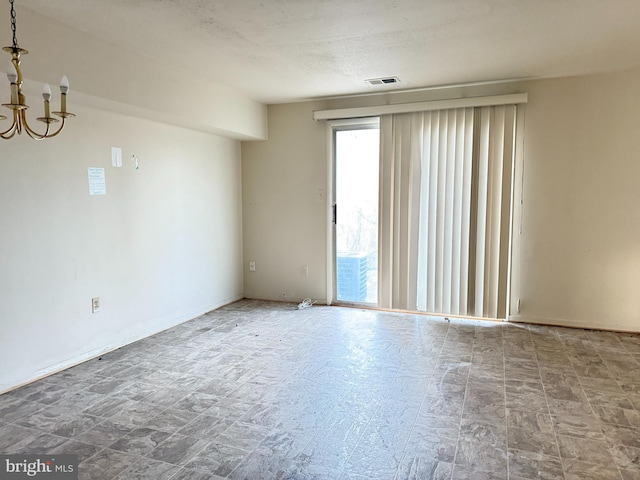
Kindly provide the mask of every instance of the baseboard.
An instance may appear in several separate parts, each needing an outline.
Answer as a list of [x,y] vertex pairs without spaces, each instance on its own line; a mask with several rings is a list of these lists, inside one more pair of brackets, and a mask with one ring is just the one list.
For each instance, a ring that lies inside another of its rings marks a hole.
[[513,315],[508,318],[508,322],[519,323],[526,323],[539,325],[554,326],[572,328],[609,331],[628,333],[640,333],[640,324],[629,324],[624,322],[614,321],[592,321],[538,317],[519,315]]
[[[277,297],[263,296],[245,295],[244,299],[253,300],[276,302],[286,304],[297,305],[304,300],[310,297],[301,298]],[[327,305],[326,298],[318,299],[310,298],[314,305]]]

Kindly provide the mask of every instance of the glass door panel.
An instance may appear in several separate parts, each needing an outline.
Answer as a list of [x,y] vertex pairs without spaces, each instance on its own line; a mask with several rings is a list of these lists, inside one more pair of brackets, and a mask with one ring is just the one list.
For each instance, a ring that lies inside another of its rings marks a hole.
[[335,130],[336,218],[336,257],[335,261],[336,283],[336,298],[339,302],[377,304],[378,258],[378,236],[379,128],[368,125]]

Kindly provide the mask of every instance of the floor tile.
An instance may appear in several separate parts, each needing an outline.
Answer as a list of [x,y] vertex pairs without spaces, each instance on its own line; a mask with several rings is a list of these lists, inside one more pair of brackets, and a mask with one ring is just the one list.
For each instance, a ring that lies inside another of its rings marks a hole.
[[502,429],[486,423],[474,422],[462,426],[458,442],[454,464],[461,465],[484,471],[501,471],[506,468],[507,462],[507,438],[503,435]]
[[608,406],[600,406],[593,408],[601,421],[605,423],[629,427],[640,428],[640,412],[634,410]]
[[161,410],[157,406],[140,402],[136,402],[129,400],[129,401],[116,409],[114,414],[108,418],[111,422],[126,425],[142,426],[160,414]]
[[112,394],[118,392],[132,384],[130,380],[123,380],[119,378],[107,378],[100,381],[85,389],[90,392],[99,394],[106,395]]
[[9,397],[5,395],[0,396],[0,416],[4,421],[11,422],[15,421],[21,418],[29,416],[45,408],[45,405],[14,397]]
[[99,446],[106,447],[110,445],[127,434],[136,427],[133,425],[129,425],[113,422],[107,419],[102,421],[98,424],[76,436],[74,438],[79,441]]
[[607,392],[589,391],[585,391],[590,404],[595,409],[599,407],[605,407],[629,409],[634,409],[634,407],[626,394],[622,393]]
[[168,433],[148,428],[136,428],[125,435],[109,446],[110,449],[125,452],[131,453],[142,456],[154,449],[165,440],[172,435]]
[[52,404],[58,401],[66,395],[68,391],[65,387],[53,384],[48,384],[44,382],[37,382],[23,388],[25,389],[20,389],[15,392],[17,396],[22,399],[48,405]]
[[585,396],[583,400],[579,401],[574,401],[558,399],[549,397],[547,400],[548,409],[552,416],[571,417],[579,417],[587,419],[591,419],[594,415],[593,409],[592,409]]
[[554,430],[552,418],[549,414],[525,410],[507,409],[507,425],[509,429],[513,428],[526,430],[530,432],[539,433],[550,435],[554,435]]
[[457,439],[460,428],[460,421],[456,418],[427,415],[420,414],[416,418],[415,424],[412,433],[415,432],[417,433],[421,431],[429,434],[436,435],[440,438]]
[[456,438],[450,438],[442,437],[433,432],[417,430],[414,429],[409,438],[408,444],[405,449],[405,455],[412,457],[419,458],[425,461],[436,461],[440,462],[453,463],[456,452]]
[[4,447],[1,451],[6,454],[42,454],[58,447],[66,442],[68,438],[44,432],[33,430],[29,435],[21,436],[18,441]]
[[536,361],[529,360],[507,359],[504,366],[505,374],[505,379],[510,380],[525,381],[530,380],[536,382],[540,382],[540,372],[539,367]]
[[203,450],[186,464],[185,463],[184,468],[223,477],[227,476],[248,456],[250,452],[223,445],[212,443]]
[[455,398],[450,395],[442,394],[444,395],[433,396],[429,395],[425,396],[422,406],[420,410],[420,414],[425,415],[439,416],[454,417],[458,418],[462,415],[464,400],[459,398]]
[[105,449],[79,464],[79,477],[85,480],[110,480],[135,463],[140,460],[140,457],[131,454]]
[[[321,436],[312,438],[305,446],[302,453],[293,458],[304,458],[308,459],[309,463],[330,468],[338,469],[342,469],[349,460],[355,448],[353,443],[345,441],[339,441]],[[359,472],[359,470],[354,470],[354,472]]]
[[232,480],[241,479],[266,478],[301,479],[336,480],[341,476],[340,472],[328,467],[315,465],[311,464],[304,456],[296,459],[284,459],[276,457],[265,456],[258,453],[253,453],[248,456],[237,468],[232,471],[228,478]]
[[[134,401],[140,401],[162,389],[157,385],[152,384],[141,381],[129,381],[127,385],[119,387],[117,391],[110,393],[110,395],[118,398],[122,398]],[[147,403],[154,403],[152,402],[144,402]]]
[[452,480],[506,480],[508,477],[506,462],[503,464],[489,464],[483,465],[479,463],[475,465],[454,465],[453,469]]
[[596,440],[604,440],[604,436],[602,431],[603,423],[596,417],[587,415],[576,417],[565,415],[558,416],[554,415],[552,419],[553,424],[556,434],[561,435],[575,437],[586,438]]
[[210,443],[204,440],[178,434],[174,434],[150,452],[147,456],[156,460],[183,466],[204,449]]
[[219,403],[220,403],[220,399],[217,396],[200,392],[193,392],[188,394],[174,404],[173,404],[172,408],[178,410],[185,410],[191,412],[200,414],[205,412]]
[[239,420],[242,422],[262,426],[268,428],[272,428],[276,426],[280,423],[285,415],[280,408],[275,405],[271,404],[257,403],[246,412]]
[[547,433],[532,432],[524,429],[514,428],[508,428],[508,445],[510,450],[512,449],[520,451],[524,451],[536,454],[557,457],[559,456],[558,447],[555,438]]
[[553,456],[548,456],[543,454],[524,451],[512,450],[510,445],[508,460],[509,464],[508,469],[510,477],[519,478],[527,478],[545,480],[564,480],[564,476],[563,467],[560,458]]
[[610,445],[624,445],[626,446],[640,448],[640,429],[634,428],[630,428],[606,424],[602,426],[602,430],[607,441]]
[[141,398],[141,400],[145,403],[156,405],[160,407],[166,408],[170,407],[187,396],[187,393],[182,389],[167,387],[153,390],[150,394]]
[[171,433],[176,433],[199,416],[198,414],[192,412],[170,408],[165,410],[164,410],[158,415],[143,423],[142,426]]
[[197,416],[190,422],[182,427],[179,431],[180,434],[207,440],[212,440],[216,438],[226,431],[230,426],[230,421],[225,419],[209,415],[203,414]]
[[216,442],[230,447],[234,447],[240,449],[245,449],[252,450],[265,439],[270,430],[269,428],[258,425],[249,424],[237,421],[233,424],[222,433],[215,438]]
[[312,438],[304,436],[292,434],[292,433],[280,428],[275,428],[262,440],[255,450],[266,455],[279,456],[289,458],[294,458],[303,452],[305,448],[309,443]]
[[146,459],[142,459],[137,463],[128,468],[116,477],[114,480],[168,480],[174,478],[174,475],[181,469],[178,466],[161,462]]
[[23,426],[41,430],[60,436],[70,438],[80,434],[88,430],[100,422],[101,418],[75,412],[69,409],[54,406],[43,410],[28,417],[24,417],[16,421],[16,423]]
[[48,451],[48,453],[59,454],[66,454],[77,455],[80,463],[90,458],[103,449],[102,447],[81,442],[74,439],[72,439]]
[[89,415],[103,417],[107,418],[113,415],[126,406],[127,400],[122,398],[118,398],[106,396],[101,399],[93,403],[87,408],[81,411],[84,413]]
[[215,476],[209,473],[203,472],[182,468],[175,475],[171,477],[171,480],[222,480],[224,477]]
[[620,477],[620,471],[614,463],[604,464],[591,463],[570,459],[563,459],[562,462],[566,480],[583,480],[587,479],[592,480],[618,480]]
[[616,464],[619,468],[622,474],[624,480],[640,479],[640,448],[631,447],[619,445],[612,448],[612,453]]
[[[64,408],[75,411],[81,411],[90,407],[99,402],[104,400],[105,396],[101,394],[96,393],[85,390],[74,390],[54,404],[55,407]],[[95,383],[96,379],[88,379],[86,383],[89,386]]]
[[607,443],[589,439],[557,435],[557,439],[559,448],[560,455],[563,459],[578,460],[578,461],[605,465],[610,465],[613,461]]
[[519,410],[527,410],[545,413],[549,413],[549,410],[545,394],[543,385],[539,382],[512,380],[505,381],[506,401],[506,407],[510,409]]
[[398,480],[402,479],[411,480],[450,480],[453,468],[453,464],[431,459],[433,458],[408,455],[403,460],[396,477]]

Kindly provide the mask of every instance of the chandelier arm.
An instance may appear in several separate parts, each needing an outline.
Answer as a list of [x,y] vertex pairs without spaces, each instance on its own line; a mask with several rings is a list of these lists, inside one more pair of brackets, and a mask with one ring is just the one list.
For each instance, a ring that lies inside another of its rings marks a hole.
[[[51,138],[56,136],[61,132],[63,128],[65,123],[65,119],[63,118],[62,118],[60,126],[58,129],[58,130],[51,134],[48,134],[46,138]],[[49,125],[47,125],[47,130],[49,127]]]
[[12,127],[4,132],[0,133],[0,138],[7,140],[12,138],[16,135],[17,131],[16,125],[15,123]]
[[50,124],[46,123],[46,129],[44,134],[39,133],[32,129],[29,125],[27,121],[26,114],[26,110],[21,110],[20,114],[22,122],[21,122],[24,127],[25,132],[33,139],[37,140],[41,140],[49,137],[48,133],[49,133]]
[[7,134],[9,131],[0,134],[0,138],[7,140],[12,138],[15,136],[16,132],[15,128],[14,130],[10,133],[12,134]]
[[65,123],[65,118],[63,117],[60,124],[59,128],[54,132],[50,133],[51,124],[47,123],[46,129],[44,134],[41,134],[30,128],[26,120],[26,114],[23,110],[22,115],[22,123],[24,124],[25,130],[30,137],[36,140],[41,140],[51,138],[57,136],[61,132],[64,127]]
[[13,122],[11,126],[6,130],[4,132],[0,132],[0,137],[4,139],[9,139],[13,137],[16,133],[18,124],[17,111],[13,111]]
[[29,137],[30,137],[35,140],[39,141],[49,137],[45,135],[38,134],[37,132],[34,132],[29,129],[25,129],[25,131]]

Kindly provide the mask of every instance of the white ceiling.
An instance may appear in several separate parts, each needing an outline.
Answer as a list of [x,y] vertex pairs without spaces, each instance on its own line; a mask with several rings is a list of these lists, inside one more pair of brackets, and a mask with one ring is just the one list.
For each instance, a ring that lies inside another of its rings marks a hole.
[[[279,103],[318,97],[365,93],[387,89],[405,89],[507,79],[562,76],[616,70],[640,65],[640,0],[195,0],[17,0],[16,4],[154,59],[173,68],[195,73],[205,78],[236,87],[253,99],[267,103]],[[364,79],[395,75],[403,82],[394,87],[367,87]]]

